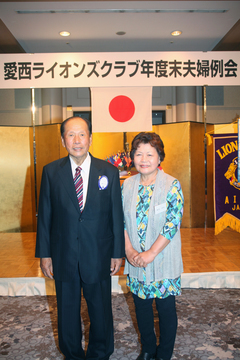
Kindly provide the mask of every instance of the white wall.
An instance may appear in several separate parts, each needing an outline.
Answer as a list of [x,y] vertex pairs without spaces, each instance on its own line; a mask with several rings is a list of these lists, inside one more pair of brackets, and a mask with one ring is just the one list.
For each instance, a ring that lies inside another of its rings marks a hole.
[[[210,93],[209,97],[211,97],[209,100],[212,100],[210,105],[207,105],[207,112],[206,110],[207,118],[207,123],[212,124],[230,123],[234,121],[240,117],[240,87],[234,86],[227,86],[222,88],[222,92],[218,96],[214,96],[214,93],[217,93],[215,87],[209,87],[209,93]],[[220,97],[222,101],[220,103],[219,99]],[[207,104],[208,102],[208,96],[207,97]],[[208,94],[208,90],[207,93]]]

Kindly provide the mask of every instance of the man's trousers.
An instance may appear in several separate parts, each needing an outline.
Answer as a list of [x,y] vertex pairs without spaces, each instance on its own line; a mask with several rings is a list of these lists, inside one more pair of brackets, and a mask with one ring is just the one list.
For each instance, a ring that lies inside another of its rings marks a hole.
[[[62,352],[65,356],[67,360],[108,360],[114,349],[113,330],[113,322],[111,300],[111,277],[98,283],[92,284],[87,284],[82,281],[79,272],[72,282],[67,282],[55,281],[57,297],[58,317],[58,324],[59,346]],[[80,314],[81,308],[81,291],[83,291],[83,295],[86,300],[90,320],[89,341],[86,357],[82,345],[82,337],[81,318]]]

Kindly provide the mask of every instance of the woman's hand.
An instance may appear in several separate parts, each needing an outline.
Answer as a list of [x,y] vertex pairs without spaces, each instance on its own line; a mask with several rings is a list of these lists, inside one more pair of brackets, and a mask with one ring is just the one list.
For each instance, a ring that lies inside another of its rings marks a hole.
[[132,266],[136,267],[138,266],[136,262],[135,263],[135,258],[139,255],[138,251],[133,248],[134,247],[129,247],[129,248],[125,250],[126,255],[127,259]]
[[135,263],[138,264],[135,266],[144,267],[145,267],[154,260],[157,255],[170,243],[170,241],[162,236],[163,235],[159,235],[155,242],[153,244],[150,249],[140,253],[134,258]]
[[139,254],[137,250],[134,249],[129,238],[128,234],[126,230],[124,230],[125,238],[125,253],[128,261],[131,265],[135,267],[138,266],[135,261],[135,257]]
[[135,256],[134,261],[136,264],[135,266],[141,267],[145,267],[154,260],[154,259],[157,254],[153,254],[155,253],[150,249],[148,250],[137,254],[139,255]]

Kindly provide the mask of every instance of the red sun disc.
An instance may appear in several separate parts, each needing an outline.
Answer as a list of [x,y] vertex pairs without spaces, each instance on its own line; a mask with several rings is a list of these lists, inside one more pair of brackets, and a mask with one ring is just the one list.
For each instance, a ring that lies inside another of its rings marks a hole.
[[111,101],[109,105],[109,112],[112,118],[115,120],[119,122],[126,122],[130,120],[133,116],[135,112],[135,106],[132,100],[128,97],[123,95],[119,95],[119,96],[114,97]]

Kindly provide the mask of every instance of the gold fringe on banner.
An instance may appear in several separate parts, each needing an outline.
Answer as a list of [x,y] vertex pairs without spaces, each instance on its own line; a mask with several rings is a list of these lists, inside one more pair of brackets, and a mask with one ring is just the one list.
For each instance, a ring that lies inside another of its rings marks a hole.
[[219,234],[222,231],[227,227],[229,227],[234,230],[240,233],[240,219],[238,219],[232,215],[228,213],[225,213],[220,219],[215,222],[215,235]]

